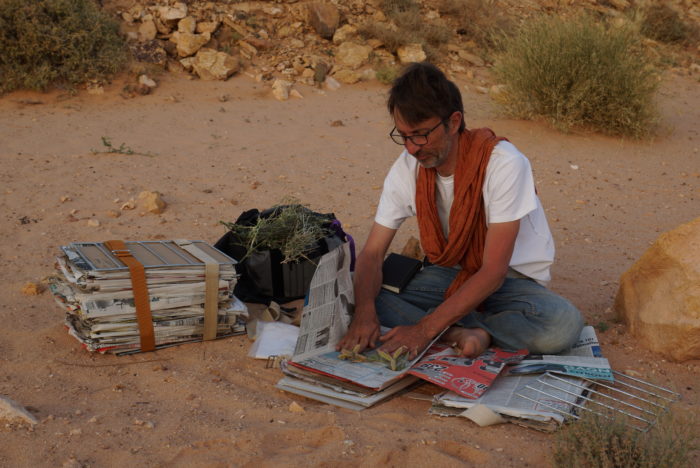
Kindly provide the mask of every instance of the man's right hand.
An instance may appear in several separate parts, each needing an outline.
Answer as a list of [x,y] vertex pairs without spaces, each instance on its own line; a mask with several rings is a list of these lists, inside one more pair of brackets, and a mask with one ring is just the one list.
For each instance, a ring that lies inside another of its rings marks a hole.
[[368,348],[374,348],[375,344],[378,340],[380,335],[380,323],[374,310],[368,310],[364,313],[360,313],[356,310],[354,316],[347,333],[336,346],[336,350],[339,351],[342,349],[353,349],[358,345],[360,346],[358,352],[361,352]]

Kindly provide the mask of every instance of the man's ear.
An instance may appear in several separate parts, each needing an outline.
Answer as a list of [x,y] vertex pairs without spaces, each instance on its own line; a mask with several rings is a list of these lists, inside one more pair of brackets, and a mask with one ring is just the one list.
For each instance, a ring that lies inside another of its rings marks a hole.
[[449,125],[449,133],[452,135],[458,133],[462,120],[462,113],[458,111],[454,111],[448,119]]

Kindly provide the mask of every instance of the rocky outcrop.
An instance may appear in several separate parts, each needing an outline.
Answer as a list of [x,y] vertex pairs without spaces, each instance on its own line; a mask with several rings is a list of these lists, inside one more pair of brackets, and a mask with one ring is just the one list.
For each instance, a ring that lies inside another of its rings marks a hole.
[[660,236],[636,263],[621,277],[619,290],[615,302],[615,309],[618,315],[627,324],[631,334],[639,339],[639,343],[645,347],[675,361],[683,361],[691,359],[700,359],[700,217]]

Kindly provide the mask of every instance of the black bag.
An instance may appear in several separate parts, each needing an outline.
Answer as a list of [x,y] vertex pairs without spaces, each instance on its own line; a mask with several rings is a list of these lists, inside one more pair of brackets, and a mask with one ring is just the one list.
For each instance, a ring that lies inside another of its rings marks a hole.
[[[271,249],[252,253],[246,257],[247,249],[236,233],[230,230],[216,242],[215,247],[237,260],[236,270],[240,276],[234,290],[234,295],[245,302],[261,303],[269,305],[272,300],[281,304],[302,298],[306,295],[317,264],[321,256],[345,242],[350,242],[352,259],[351,268],[353,270],[355,257],[354,244],[352,237],[344,232],[334,214],[321,214],[309,210],[310,214],[323,218],[323,226],[331,234],[316,241],[305,254],[306,258],[290,262],[282,263],[284,257],[280,249]],[[245,226],[254,226],[260,218],[275,217],[284,206],[277,206],[260,212],[256,209],[246,211],[240,215],[234,224]]]

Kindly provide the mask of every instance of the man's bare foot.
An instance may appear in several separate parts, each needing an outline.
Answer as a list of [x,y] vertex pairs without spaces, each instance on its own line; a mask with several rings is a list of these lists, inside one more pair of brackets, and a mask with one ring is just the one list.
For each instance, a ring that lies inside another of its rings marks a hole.
[[455,343],[455,347],[459,349],[461,354],[467,357],[474,358],[482,354],[490,345],[491,339],[490,335],[484,330],[480,328],[465,328],[458,326],[451,326],[442,337],[442,341]]

